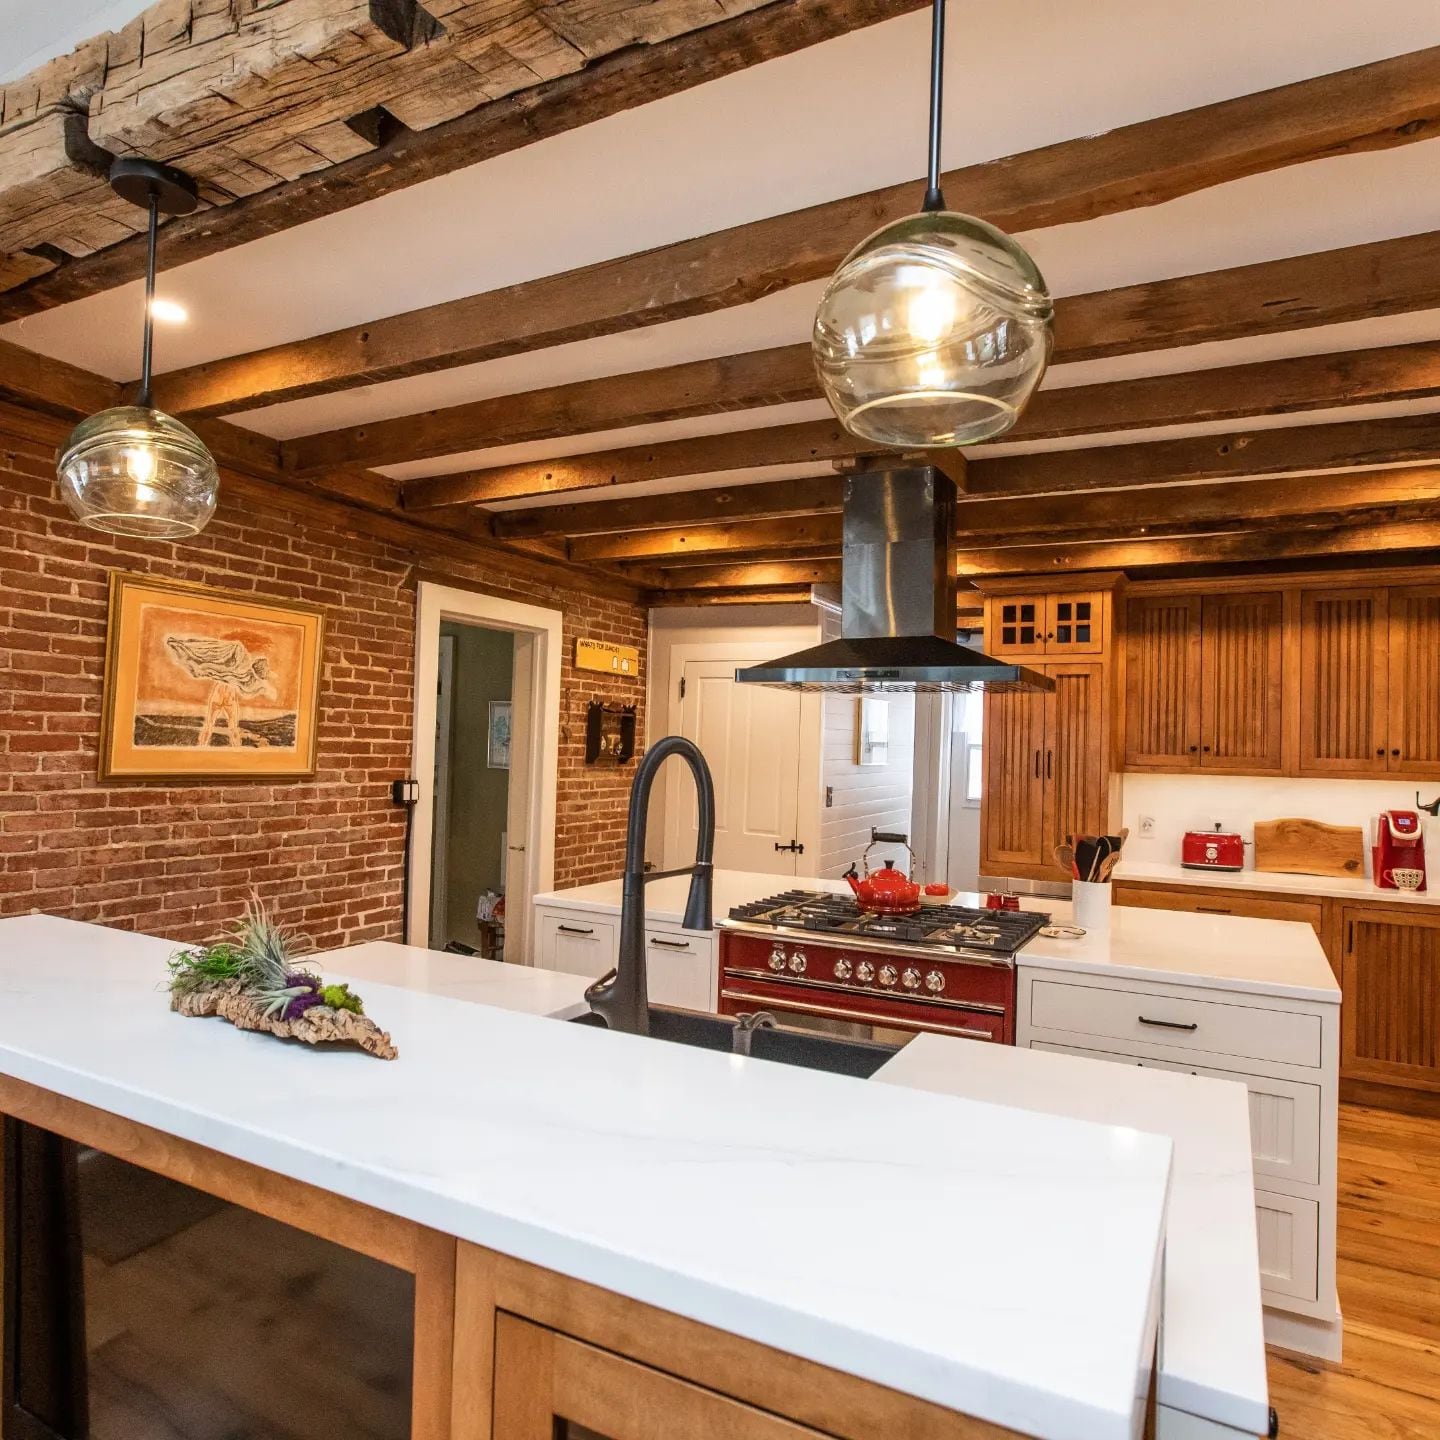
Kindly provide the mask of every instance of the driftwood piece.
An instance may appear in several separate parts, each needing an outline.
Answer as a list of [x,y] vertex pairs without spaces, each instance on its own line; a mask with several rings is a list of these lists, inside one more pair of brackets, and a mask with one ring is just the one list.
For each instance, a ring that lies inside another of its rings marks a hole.
[[266,1016],[262,1007],[244,994],[239,981],[226,981],[182,993],[171,993],[171,1009],[192,1018],[220,1017],[242,1030],[264,1031],[282,1038],[293,1038],[312,1045],[333,1042],[354,1045],[381,1059],[396,1059],[399,1053],[389,1034],[381,1029],[368,1017],[320,1005],[312,1006],[292,1021]]

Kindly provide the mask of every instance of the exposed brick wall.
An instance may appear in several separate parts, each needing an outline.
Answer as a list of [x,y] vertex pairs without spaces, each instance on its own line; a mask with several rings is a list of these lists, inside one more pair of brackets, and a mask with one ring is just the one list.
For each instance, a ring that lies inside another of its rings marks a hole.
[[[252,886],[321,947],[399,935],[404,820],[389,800],[389,781],[410,771],[416,563],[514,598],[563,610],[565,636],[556,848],[556,885],[577,884],[619,873],[631,766],[619,770],[583,764],[585,705],[595,695],[638,702],[644,710],[643,684],[574,672],[571,656],[578,634],[645,648],[646,613],[627,601],[533,579],[499,552],[482,566],[447,558],[442,563],[374,535],[339,505],[318,518],[231,485],[207,531],[193,541],[155,544],[102,537],[77,525],[53,497],[53,448],[43,437],[0,428],[0,915],[43,911],[186,939],[211,936],[237,913]],[[319,605],[326,615],[317,776],[303,781],[168,784],[96,781],[109,571],[116,568]]]

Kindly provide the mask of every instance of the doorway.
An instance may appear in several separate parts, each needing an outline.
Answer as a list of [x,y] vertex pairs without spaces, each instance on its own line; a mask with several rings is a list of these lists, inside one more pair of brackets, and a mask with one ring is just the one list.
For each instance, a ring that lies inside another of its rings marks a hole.
[[477,950],[485,958],[504,959],[506,868],[508,850],[512,705],[516,645],[511,632],[446,618],[441,624],[434,777],[429,946],[437,950],[454,941]]
[[486,892],[503,897],[503,958],[512,963],[531,963],[531,912],[534,895],[553,887],[558,748],[562,618],[560,612],[437,583],[420,582],[417,609],[414,774],[420,779],[409,871],[411,898],[407,942],[437,948],[454,939],[478,949],[501,940],[492,916],[489,931],[481,929]]

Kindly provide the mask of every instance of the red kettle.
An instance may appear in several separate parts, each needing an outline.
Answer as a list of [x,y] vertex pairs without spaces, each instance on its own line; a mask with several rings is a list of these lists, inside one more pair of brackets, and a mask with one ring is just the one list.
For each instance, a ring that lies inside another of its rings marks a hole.
[[869,854],[878,844],[899,845],[905,849],[914,869],[914,855],[906,835],[872,830],[872,840],[862,856],[859,871],[853,864],[844,875],[862,909],[882,914],[906,914],[916,912],[920,907],[921,884],[898,870],[888,858],[881,868],[872,872],[869,867]]

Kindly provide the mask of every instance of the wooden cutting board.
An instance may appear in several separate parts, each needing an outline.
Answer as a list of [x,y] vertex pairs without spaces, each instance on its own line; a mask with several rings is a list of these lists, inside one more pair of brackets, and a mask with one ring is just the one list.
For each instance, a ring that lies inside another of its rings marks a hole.
[[1359,827],[1340,827],[1300,818],[1285,818],[1271,821],[1257,821],[1254,828],[1254,867],[1256,871],[1281,872],[1347,878],[1364,878],[1366,873],[1364,831]]

